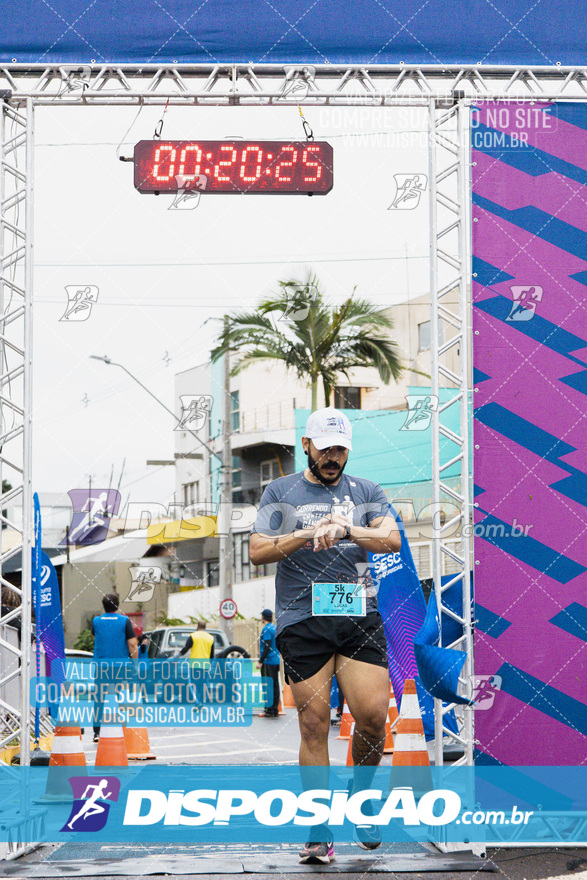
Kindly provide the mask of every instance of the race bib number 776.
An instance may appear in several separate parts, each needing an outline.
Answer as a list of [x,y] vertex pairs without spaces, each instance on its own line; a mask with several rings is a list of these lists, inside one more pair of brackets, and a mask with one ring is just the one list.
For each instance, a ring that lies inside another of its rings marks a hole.
[[348,583],[325,583],[315,582],[312,586],[312,615],[317,616],[366,616],[366,593],[364,584]]

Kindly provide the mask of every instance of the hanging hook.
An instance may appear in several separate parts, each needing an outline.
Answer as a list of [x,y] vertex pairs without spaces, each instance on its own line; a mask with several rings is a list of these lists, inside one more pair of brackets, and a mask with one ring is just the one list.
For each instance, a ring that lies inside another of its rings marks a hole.
[[163,113],[155,128],[153,139],[160,139],[161,137],[163,127],[164,123],[164,118],[168,108],[169,102],[168,98],[163,112]]
[[302,123],[302,124],[307,141],[314,141],[314,135],[311,126],[305,118],[303,114],[301,106],[298,107],[298,108]]

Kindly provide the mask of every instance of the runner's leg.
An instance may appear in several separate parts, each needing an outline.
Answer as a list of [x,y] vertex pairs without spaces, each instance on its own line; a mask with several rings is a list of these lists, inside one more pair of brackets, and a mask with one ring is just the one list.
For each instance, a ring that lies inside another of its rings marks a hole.
[[328,746],[328,738],[330,726],[330,694],[332,679],[334,671],[334,657],[331,658],[319,671],[309,678],[297,683],[291,682],[292,693],[298,714],[301,739],[299,762],[301,767],[308,766],[328,767],[329,763]]
[[[334,655],[319,671],[309,678],[297,683],[290,681],[293,696],[297,711],[301,737],[299,759],[301,780],[304,790],[317,789],[330,789],[328,742],[330,724],[330,693],[334,667]],[[332,832],[325,826],[312,826],[309,830],[308,844],[300,853],[301,861],[317,860],[328,864],[333,855]],[[311,844],[319,845],[319,856],[312,855],[313,848]]]
[[[371,787],[374,775],[383,754],[385,739],[385,723],[388,711],[389,695],[389,679],[387,667],[379,666],[362,661],[349,659],[341,655],[336,656],[336,674],[341,683],[351,713],[355,720],[355,729],[352,742],[352,755],[354,767],[351,795]],[[373,850],[381,846],[382,836],[380,826],[366,823],[355,827],[354,837],[359,846],[367,850]],[[373,815],[373,803],[369,800],[364,803],[363,810],[364,815]]]
[[355,732],[352,745],[352,755],[355,766],[378,766],[382,758],[385,739],[385,727],[389,703],[389,679],[388,670],[384,667],[337,655],[335,671],[345,696],[351,714],[355,720]]

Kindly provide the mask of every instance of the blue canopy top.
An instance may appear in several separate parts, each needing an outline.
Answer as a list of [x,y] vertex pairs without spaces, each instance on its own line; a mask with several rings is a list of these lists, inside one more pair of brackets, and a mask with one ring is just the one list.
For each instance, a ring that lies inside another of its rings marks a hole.
[[72,63],[165,63],[388,64],[400,63],[427,65],[459,64],[508,65],[582,65],[586,61],[587,23],[583,5],[576,0],[561,4],[552,0],[398,0],[184,0],[149,0],[133,4],[128,0],[11,0],[6,9],[0,61],[31,64]]

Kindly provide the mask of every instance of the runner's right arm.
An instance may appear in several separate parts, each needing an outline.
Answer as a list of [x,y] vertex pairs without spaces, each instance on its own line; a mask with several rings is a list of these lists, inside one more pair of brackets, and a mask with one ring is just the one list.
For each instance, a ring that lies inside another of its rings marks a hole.
[[277,534],[281,531],[300,524],[294,508],[281,497],[275,487],[279,481],[274,481],[264,490],[253,532],[250,537],[249,556],[251,564],[257,566],[281,561],[302,548],[305,544],[313,539],[317,528],[333,521],[331,516],[322,517],[320,521],[302,528],[296,528],[284,534]]
[[251,534],[250,540],[249,557],[252,564],[256,566],[280,561],[290,556],[305,545],[308,541],[312,540],[318,527],[331,520],[328,518],[324,518],[311,527],[297,530],[289,534],[272,537],[255,532]]

